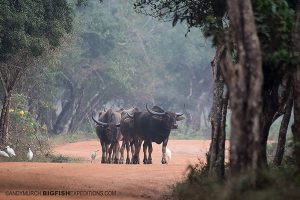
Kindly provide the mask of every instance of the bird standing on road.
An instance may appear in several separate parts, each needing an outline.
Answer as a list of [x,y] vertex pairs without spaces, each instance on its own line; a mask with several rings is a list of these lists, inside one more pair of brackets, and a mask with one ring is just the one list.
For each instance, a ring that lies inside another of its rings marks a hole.
[[97,155],[96,152],[100,151],[98,150],[93,152],[92,151],[91,158],[91,164],[93,161],[94,163]]
[[169,162],[171,159],[171,150],[170,149],[166,147],[166,155],[168,159]]
[[6,151],[10,157],[12,156],[16,156],[15,152],[11,147],[7,146],[6,149]]
[[9,155],[4,151],[0,150],[0,155],[4,157],[9,157]]
[[30,162],[33,158],[33,153],[30,148],[28,148],[27,158]]

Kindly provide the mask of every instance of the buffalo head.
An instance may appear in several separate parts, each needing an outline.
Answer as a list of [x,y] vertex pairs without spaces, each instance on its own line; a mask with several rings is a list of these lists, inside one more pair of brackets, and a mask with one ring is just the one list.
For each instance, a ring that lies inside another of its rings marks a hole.
[[92,117],[93,121],[97,124],[98,128],[101,133],[99,134],[100,136],[105,138],[109,141],[113,142],[115,139],[117,135],[118,127],[120,127],[120,123],[119,123],[105,122],[102,121],[104,117],[107,112],[105,113],[102,114],[104,115],[100,115],[99,113],[99,120],[96,120],[92,114]]
[[169,129],[177,129],[178,127],[177,121],[183,120],[184,118],[183,113],[178,113],[167,111],[165,111],[161,108],[157,106],[155,106],[151,109],[149,109],[146,103],[146,108],[149,113],[155,118],[158,120],[159,120],[164,123],[166,128]]

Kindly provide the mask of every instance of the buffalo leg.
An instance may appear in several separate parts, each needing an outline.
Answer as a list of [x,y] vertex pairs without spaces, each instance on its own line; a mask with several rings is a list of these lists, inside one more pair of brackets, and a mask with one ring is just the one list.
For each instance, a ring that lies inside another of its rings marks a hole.
[[166,157],[166,149],[168,141],[168,137],[163,143],[162,148],[162,161],[161,159],[162,164],[167,164],[168,163]]
[[143,163],[146,164],[148,163],[147,156],[148,141],[145,140],[143,144],[143,150],[144,156]]
[[118,157],[119,153],[118,155],[119,147],[119,143],[117,142],[113,144],[113,148],[112,159],[112,163],[117,164],[118,164]]
[[102,154],[101,163],[106,163],[106,150],[107,152],[106,146],[104,142],[101,143],[102,150]]
[[126,140],[124,139],[123,138],[122,145],[120,151],[121,156],[119,162],[119,164],[123,164],[124,162],[124,152],[126,144]]
[[131,164],[133,164],[133,158],[135,154],[135,148],[134,141],[131,141],[130,143],[131,153],[132,157]]
[[148,160],[147,164],[152,164],[152,156],[151,155],[153,151],[152,144],[152,142],[149,142],[148,145],[148,152],[149,156],[148,154]]
[[105,145],[106,151],[106,159],[105,163],[109,163],[110,162],[109,158],[110,160],[109,156],[109,153],[110,145],[108,144]]
[[138,139],[136,140],[135,140],[134,144],[135,146],[135,150],[133,160],[133,164],[139,164],[140,162],[139,155],[141,147],[141,145],[142,141]]
[[128,140],[125,140],[126,150],[127,153],[126,164],[130,164],[130,144]]
[[109,148],[109,154],[108,159],[108,163],[113,163],[113,154],[112,156],[113,152],[114,144],[111,144]]

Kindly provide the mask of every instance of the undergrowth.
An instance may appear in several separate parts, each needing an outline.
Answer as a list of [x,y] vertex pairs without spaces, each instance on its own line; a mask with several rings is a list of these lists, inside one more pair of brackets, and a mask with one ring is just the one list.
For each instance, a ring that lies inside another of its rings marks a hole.
[[171,194],[168,199],[183,200],[206,200],[210,199],[219,200],[236,200],[240,199],[247,200],[265,200],[270,199],[274,200],[289,199],[300,199],[300,173],[294,165],[285,165],[278,167],[271,166],[268,168],[264,169],[259,172],[257,183],[255,187],[253,185],[251,173],[244,173],[237,177],[226,178],[228,180],[219,180],[208,175],[208,170],[206,165],[202,163],[192,166],[191,164],[187,170],[186,180],[178,183],[171,188]]

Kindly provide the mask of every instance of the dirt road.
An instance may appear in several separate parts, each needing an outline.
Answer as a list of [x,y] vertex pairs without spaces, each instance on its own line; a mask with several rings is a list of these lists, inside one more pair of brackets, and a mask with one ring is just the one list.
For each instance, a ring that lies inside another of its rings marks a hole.
[[[170,140],[168,146],[172,152],[172,158],[168,165],[163,165],[160,163],[161,155],[161,145],[154,145],[153,158],[153,165],[134,165],[100,164],[100,158],[101,152],[99,152],[95,165],[90,163],[90,156],[92,151],[99,149],[99,141],[94,141],[88,141],[65,144],[55,148],[55,153],[70,156],[81,157],[86,160],[82,163],[62,163],[12,162],[0,163],[0,199],[92,199],[156,199],[161,197],[161,195],[168,191],[169,186],[181,180],[184,176],[187,165],[197,162],[200,157],[203,161],[209,146],[209,141],[183,140]],[[71,196],[55,195],[57,196],[50,196],[50,191],[53,192],[56,190],[63,191],[72,191]],[[30,192],[31,190],[36,196],[25,196],[20,194],[20,191]],[[76,191],[92,191],[94,196],[90,196],[83,192],[79,195]],[[19,195],[15,192],[15,196],[10,196],[5,193],[16,191],[19,191]],[[49,192],[47,196],[40,195],[43,191]],[[140,154],[141,159],[142,161],[142,154]]]

